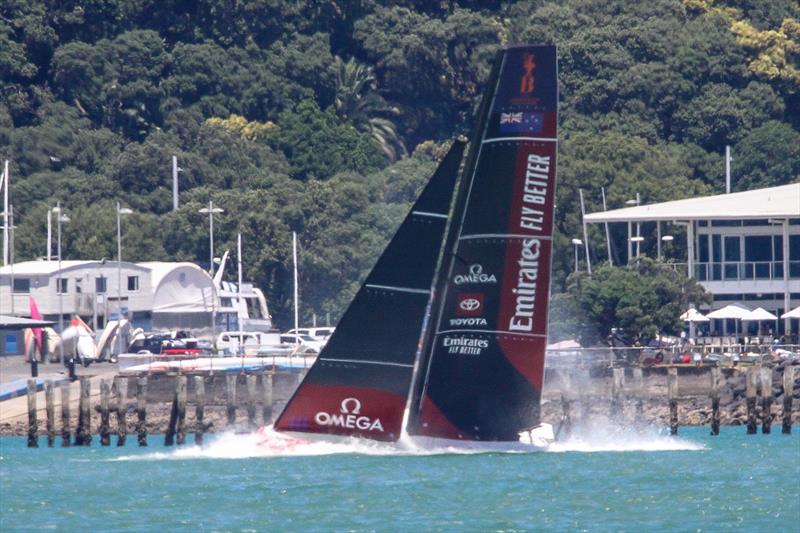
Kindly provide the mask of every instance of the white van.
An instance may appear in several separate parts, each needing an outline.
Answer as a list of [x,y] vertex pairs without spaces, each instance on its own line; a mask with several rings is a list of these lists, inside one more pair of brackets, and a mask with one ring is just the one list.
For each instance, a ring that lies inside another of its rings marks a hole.
[[246,355],[250,356],[265,355],[281,355],[285,348],[281,346],[280,333],[232,331],[221,332],[217,337],[217,348],[222,355]]
[[291,329],[286,333],[293,334],[308,335],[317,339],[321,341],[326,342],[335,330],[335,327],[328,326],[326,327],[315,327],[305,328]]

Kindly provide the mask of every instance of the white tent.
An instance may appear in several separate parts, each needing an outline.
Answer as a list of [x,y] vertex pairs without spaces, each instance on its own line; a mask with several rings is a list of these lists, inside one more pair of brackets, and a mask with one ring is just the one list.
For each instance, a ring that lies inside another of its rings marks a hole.
[[[711,319],[733,319],[739,321],[745,319],[745,317],[749,316],[752,311],[748,308],[739,304],[729,304],[729,305],[709,313],[706,316]],[[727,323],[726,320],[723,324],[723,333],[727,336]],[[738,337],[738,322],[736,322],[736,334]]]
[[742,320],[749,316],[752,311],[748,308],[742,305],[736,304],[731,304],[711,312],[706,315],[709,319],[733,319]]
[[781,315],[781,318],[786,319],[791,318],[795,318],[800,319],[800,306],[797,307]]
[[687,322],[693,323],[700,322],[708,322],[711,320],[693,307],[689,309],[679,317],[682,321]]
[[695,324],[699,322],[710,322],[710,319],[701,313],[695,308],[691,307],[684,313],[678,317],[683,321],[689,323],[689,339],[695,339]]
[[759,321],[777,320],[778,317],[761,307],[759,307],[752,311],[746,316],[741,320],[748,321],[754,321],[761,322]]

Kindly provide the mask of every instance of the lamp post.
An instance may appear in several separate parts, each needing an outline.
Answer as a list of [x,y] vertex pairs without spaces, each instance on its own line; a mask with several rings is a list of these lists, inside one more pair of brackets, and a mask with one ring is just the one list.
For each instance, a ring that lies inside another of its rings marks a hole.
[[117,286],[118,292],[117,334],[118,346],[118,354],[122,354],[122,304],[121,295],[122,291],[121,286],[121,262],[122,258],[121,253],[121,215],[128,215],[133,213],[132,209],[120,207],[120,202],[116,202],[117,236],[118,259],[117,264],[118,282]]
[[579,247],[583,245],[583,243],[580,239],[574,238],[571,241],[574,247],[574,269],[577,274],[578,271],[578,253]]
[[658,258],[661,259],[662,257],[662,246],[664,246],[668,243],[673,241],[674,237],[671,235],[664,235],[660,237],[658,254]]
[[644,237],[638,235],[630,238],[631,242],[636,244],[636,257],[638,261],[638,259],[640,255],[640,243],[644,241]]
[[[634,239],[631,234],[631,224],[629,221],[628,226],[628,232],[629,244],[628,248],[629,256],[629,263],[630,261],[630,257],[632,254],[630,243],[632,242],[636,242],[636,257],[640,256],[640,247],[639,243],[644,239],[638,240]],[[639,206],[641,201],[639,193],[637,191],[635,199],[631,199],[626,201],[626,205]],[[640,222],[636,222],[636,238],[640,237]]]
[[[62,249],[61,245],[62,223],[66,223],[70,221],[69,217],[63,213],[59,200],[56,207],[51,210],[56,214],[57,226],[57,248],[58,276],[56,279],[56,287],[58,296],[59,312],[59,335],[63,335],[63,291],[61,285],[61,271]],[[64,364],[63,339],[59,344],[59,360]]]
[[198,212],[202,214],[209,214],[209,228],[210,250],[210,272],[212,280],[212,293],[211,297],[212,309],[211,331],[212,339],[212,344],[216,349],[216,340],[215,336],[216,322],[216,287],[213,279],[214,277],[214,248],[213,225],[213,216],[215,213],[219,214],[224,212],[224,209],[213,207],[213,201],[210,200],[207,208],[201,208]]
[[199,209],[198,212],[202,214],[209,214],[209,225],[210,233],[209,231],[210,247],[210,272],[213,279],[214,274],[214,233],[213,218],[214,214],[219,214],[224,212],[224,210],[220,208],[215,208],[213,205],[213,201],[209,201],[208,207]]

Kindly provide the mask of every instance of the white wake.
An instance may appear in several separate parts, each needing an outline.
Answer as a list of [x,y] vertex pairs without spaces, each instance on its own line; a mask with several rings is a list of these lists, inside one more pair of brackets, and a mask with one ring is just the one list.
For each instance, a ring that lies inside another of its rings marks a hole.
[[[267,458],[330,455],[339,454],[427,456],[431,455],[488,453],[486,450],[467,449],[450,446],[422,448],[404,438],[395,444],[351,438],[340,442],[308,441],[287,437],[268,428],[262,429],[259,433],[245,434],[224,433],[217,435],[210,435],[207,443],[201,446],[191,445],[164,451],[124,455],[114,459],[124,461]],[[654,426],[637,429],[613,427],[605,424],[574,427],[569,436],[553,443],[542,453],[593,452],[626,452],[691,451],[706,449],[703,445],[684,438],[669,436]],[[491,449],[490,453],[526,453],[517,446],[509,446],[508,450]]]

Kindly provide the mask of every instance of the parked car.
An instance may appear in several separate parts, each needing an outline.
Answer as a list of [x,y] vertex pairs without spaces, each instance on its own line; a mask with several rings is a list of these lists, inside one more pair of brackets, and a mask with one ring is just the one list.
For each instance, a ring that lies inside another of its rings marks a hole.
[[327,341],[332,334],[336,327],[327,327],[317,327],[305,328],[291,329],[286,333],[291,334],[296,333],[302,335],[307,335],[319,340],[323,341]]
[[304,353],[319,353],[324,346],[324,342],[317,339],[309,335],[305,334],[285,333],[280,336],[280,340],[282,344],[289,344],[293,345],[300,344],[299,352]]

